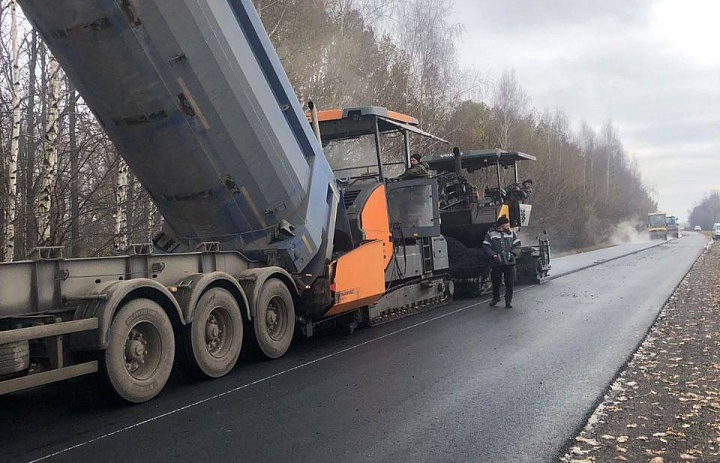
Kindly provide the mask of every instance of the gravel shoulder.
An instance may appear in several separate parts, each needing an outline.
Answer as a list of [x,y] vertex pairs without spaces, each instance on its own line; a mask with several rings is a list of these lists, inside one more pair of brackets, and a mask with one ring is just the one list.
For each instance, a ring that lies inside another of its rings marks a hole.
[[656,322],[625,368],[606,392],[602,402],[590,416],[584,429],[570,441],[560,461],[565,463],[630,462],[666,463],[671,462],[720,462],[720,245],[714,244],[700,257],[664,306]]

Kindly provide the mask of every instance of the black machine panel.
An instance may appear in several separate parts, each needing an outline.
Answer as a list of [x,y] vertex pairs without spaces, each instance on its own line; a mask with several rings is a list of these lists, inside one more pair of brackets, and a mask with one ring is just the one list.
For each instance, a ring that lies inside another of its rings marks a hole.
[[438,202],[432,198],[438,198],[438,186],[436,178],[415,178],[413,179],[397,179],[389,180],[386,185],[391,228],[394,239],[401,239],[440,236],[440,215]]

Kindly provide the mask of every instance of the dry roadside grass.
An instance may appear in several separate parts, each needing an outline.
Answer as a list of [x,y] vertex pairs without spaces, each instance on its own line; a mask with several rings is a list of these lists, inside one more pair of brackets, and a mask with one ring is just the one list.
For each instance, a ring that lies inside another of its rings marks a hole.
[[714,244],[698,260],[663,308],[657,321],[640,347],[588,421],[586,426],[560,461],[566,463],[592,463],[625,461],[635,463],[720,462],[720,245]]

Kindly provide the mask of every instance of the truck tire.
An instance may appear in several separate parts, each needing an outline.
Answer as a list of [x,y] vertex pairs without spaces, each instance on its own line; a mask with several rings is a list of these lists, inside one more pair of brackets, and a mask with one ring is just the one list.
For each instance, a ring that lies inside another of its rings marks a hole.
[[175,350],[175,339],[171,322],[164,310],[156,302],[139,297],[123,305],[116,314],[111,324],[108,334],[108,347],[101,357],[103,371],[113,391],[123,400],[133,403],[141,403],[152,399],[162,390],[170,375],[173,365]]
[[0,378],[7,376],[14,375],[29,369],[30,363],[29,342],[25,340],[0,345]]
[[201,296],[196,306],[193,318],[186,341],[191,368],[194,373],[213,378],[217,378],[226,375],[235,365],[241,351],[243,336],[243,322],[239,305],[234,297],[227,290],[220,288],[211,288]]
[[283,282],[275,278],[270,278],[264,284],[257,299],[256,314],[253,323],[255,337],[259,348],[266,357],[273,359],[281,357],[288,349],[293,338],[295,325],[295,316],[293,300],[289,290]]

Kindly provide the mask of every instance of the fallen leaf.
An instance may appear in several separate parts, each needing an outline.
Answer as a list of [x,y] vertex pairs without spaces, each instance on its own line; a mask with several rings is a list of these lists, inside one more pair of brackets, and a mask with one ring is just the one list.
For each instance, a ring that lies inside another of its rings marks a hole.
[[576,441],[580,442],[585,443],[592,446],[599,446],[600,444],[594,439],[590,439],[580,436],[579,435],[576,439]]

